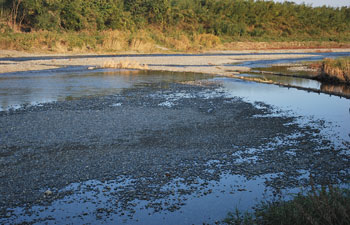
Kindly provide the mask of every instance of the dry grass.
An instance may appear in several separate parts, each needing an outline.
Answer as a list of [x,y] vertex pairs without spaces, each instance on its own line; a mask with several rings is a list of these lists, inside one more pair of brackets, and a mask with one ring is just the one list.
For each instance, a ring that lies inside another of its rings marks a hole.
[[324,75],[331,79],[334,79],[338,81],[350,84],[350,57],[343,57],[345,58],[331,59],[327,59],[323,61],[321,69],[323,74]]
[[225,49],[240,50],[255,50],[278,49],[309,49],[318,48],[322,49],[333,48],[349,48],[350,44],[348,43],[330,42],[304,41],[289,41],[291,42],[285,41],[278,42],[274,41],[264,42],[258,41],[260,42],[250,41],[240,41],[236,42],[233,42],[225,43],[224,46]]
[[105,31],[101,33],[105,38],[103,39],[101,44],[100,47],[101,50],[105,49],[109,51],[125,51],[128,45],[127,36],[128,35],[124,32],[116,31]]
[[181,35],[177,38],[173,37],[165,37],[164,42],[165,45],[173,49],[175,49],[181,51],[187,51],[191,50],[191,43],[189,39],[186,35]]
[[99,52],[124,52],[128,51],[153,53],[158,50],[155,43],[146,31],[141,30],[133,33],[129,31],[105,31],[96,33],[87,31],[79,32],[74,32],[60,33],[51,31],[36,31],[28,33],[0,33],[0,49],[13,50],[20,50],[40,52],[72,53]]
[[140,64],[136,61],[130,61],[128,60],[116,61],[111,60],[109,61],[104,62],[101,68],[106,68],[123,69],[133,69],[144,70],[148,70],[148,66],[144,64]]
[[313,184],[311,185],[311,189],[307,194],[301,193],[294,197],[294,199],[289,201],[285,201],[267,202],[257,206],[254,213],[241,214],[238,210],[236,213],[232,213],[223,221],[227,224],[244,225],[260,224],[258,225],[342,225],[346,225],[350,224],[350,206],[349,202],[350,198],[350,191],[347,189],[342,189],[331,186],[333,185],[324,186],[317,190]]
[[151,38],[150,33],[149,31],[144,30],[140,30],[135,33],[130,33],[129,37],[128,38],[128,50],[139,52],[149,52],[149,53],[153,52],[157,50],[155,43],[155,41]]
[[217,47],[222,44],[221,43],[220,38],[214,35],[210,34],[201,34],[197,35],[195,34],[192,36],[188,36],[184,34],[177,34],[170,36],[161,36],[160,40],[163,44],[165,46],[172,49],[179,51],[191,51],[206,50],[213,49]]
[[194,41],[193,41],[195,46],[199,46],[200,48],[209,49],[218,47],[221,43],[220,38],[212,34],[200,34],[198,35],[194,35]]
[[149,27],[149,28],[132,32],[128,31],[109,30],[100,32],[90,32],[88,31],[74,32],[34,31],[29,33],[11,32],[4,29],[0,29],[0,49],[13,50],[23,50],[31,52],[45,52],[68,53],[85,53],[89,52],[98,53],[123,52],[133,52],[146,53],[163,52],[169,49],[174,51],[187,52],[193,52],[209,50],[256,50],[279,49],[297,49],[320,48],[343,48],[350,47],[350,43],[326,42],[264,42],[244,41],[230,42],[223,43],[219,37],[212,34],[189,34],[180,30],[172,29],[165,31],[155,27]]

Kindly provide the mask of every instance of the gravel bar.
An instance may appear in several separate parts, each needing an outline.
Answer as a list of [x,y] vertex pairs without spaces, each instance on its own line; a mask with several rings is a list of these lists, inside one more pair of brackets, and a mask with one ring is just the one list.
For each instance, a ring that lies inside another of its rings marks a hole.
[[[343,183],[349,180],[349,155],[344,153],[345,149],[335,149],[332,142],[321,136],[322,121],[315,121],[314,126],[299,125],[296,117],[275,113],[275,109],[263,103],[251,104],[237,98],[228,97],[220,90],[220,83],[191,83],[150,84],[124,90],[116,95],[82,98],[44,104],[40,106],[25,106],[20,109],[0,112],[0,223],[12,223],[12,207],[30,207],[34,205],[48,205],[53,201],[75,193],[58,191],[70,184],[96,180],[103,182],[114,180],[121,182],[132,180],[129,184],[113,189],[113,194],[120,203],[122,210],[108,206],[102,210],[105,214],[99,212],[102,218],[111,213],[123,215],[127,211],[132,212],[130,206],[133,200],[148,200],[155,211],[164,210],[173,211],[179,209],[184,203],[180,201],[169,204],[159,204],[157,200],[167,198],[174,192],[162,188],[171,181],[179,180],[190,189],[183,190],[183,194],[193,193],[200,190],[205,183],[198,184],[196,180],[211,181],[218,181],[223,173],[242,175],[248,179],[267,174],[281,174],[265,184],[278,190],[308,185],[308,178],[300,179],[300,171],[308,171],[313,177],[316,184],[330,183]],[[255,157],[255,160],[247,160],[237,163],[238,157],[245,158]]]

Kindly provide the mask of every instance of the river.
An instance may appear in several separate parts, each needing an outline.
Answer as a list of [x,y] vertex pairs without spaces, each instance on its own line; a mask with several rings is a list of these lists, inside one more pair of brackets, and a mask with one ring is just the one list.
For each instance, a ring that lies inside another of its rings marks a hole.
[[[15,177],[23,168],[15,164],[17,157],[23,157],[31,165],[35,165],[36,156],[24,157],[30,152],[41,151],[46,161],[60,153],[45,153],[47,148],[61,145],[59,140],[47,135],[51,132],[66,139],[65,143],[79,149],[74,143],[84,139],[87,146],[98,146],[90,149],[103,152],[105,148],[115,149],[107,152],[107,156],[116,149],[128,149],[131,155],[124,155],[132,163],[138,164],[129,158],[142,156],[149,161],[139,164],[149,168],[146,172],[139,168],[122,172],[116,169],[112,172],[100,164],[101,168],[94,167],[86,161],[78,162],[75,157],[62,161],[62,165],[77,163],[77,171],[86,170],[90,178],[83,178],[83,171],[78,177],[65,180],[65,185],[49,181],[29,189],[43,194],[45,199],[38,202],[32,200],[25,206],[26,199],[10,206],[3,203],[0,223],[8,224],[27,222],[55,224],[67,222],[77,224],[91,223],[160,224],[188,224],[215,223],[236,209],[250,211],[260,200],[269,200],[280,197],[289,200],[291,194],[308,188],[309,174],[315,176],[316,184],[323,184],[324,180],[346,186],[350,176],[349,150],[350,136],[350,100],[336,96],[274,85],[246,81],[233,78],[202,74],[103,69],[91,71],[83,70],[79,67],[69,67],[64,69],[36,72],[23,72],[0,75],[0,107],[3,124],[14,124],[19,121],[17,134],[23,134],[23,140],[13,137],[9,126],[2,126],[3,135],[6,139],[2,147],[1,168],[11,171],[12,159],[16,168]],[[77,114],[72,121],[82,118],[93,118],[98,122],[61,131],[56,127],[41,133],[36,125],[52,118],[65,124],[65,118],[71,119],[71,114]],[[137,130],[121,127],[112,129],[104,122],[112,118],[127,120],[128,116],[120,117],[123,112],[145,116],[145,121],[150,118],[145,112],[152,114],[149,123],[135,117],[130,123],[144,128]],[[281,78],[278,82],[319,89],[323,85],[318,82],[300,78]],[[155,162],[146,152],[154,147],[169,150],[170,158],[160,158],[165,164],[157,162],[157,154],[153,155]],[[303,59],[284,59],[283,64],[303,60],[317,60],[324,57],[336,57],[350,53],[320,53],[318,57]],[[244,63],[252,67],[282,62],[281,60]],[[21,182],[9,180],[6,174],[0,174],[9,186],[3,185],[2,189]],[[177,155],[184,150],[191,152],[190,159]],[[49,171],[37,170],[46,177],[53,179]],[[120,139],[114,139],[107,131],[119,132],[123,135],[115,134]],[[11,145],[20,151],[13,155],[9,153]],[[66,176],[61,167],[55,179]],[[56,148],[67,155],[74,154],[61,147]],[[91,128],[100,126],[102,130],[91,134]],[[188,127],[190,137],[182,136]],[[94,175],[97,169],[107,175]],[[87,153],[91,162],[95,153]],[[242,106],[242,112],[235,110],[235,106]],[[207,149],[197,156],[197,149]],[[26,135],[33,129],[39,133],[35,134]],[[195,141],[197,131],[200,142]],[[129,171],[136,171],[141,175],[135,175]],[[100,148],[101,141],[108,143]],[[47,143],[41,140],[50,137]],[[207,129],[213,125],[212,133]],[[99,123],[99,117],[106,116]],[[152,187],[158,194],[151,192]],[[221,125],[215,126],[215,120]],[[141,148],[141,153],[134,149]],[[124,143],[126,134],[128,142]],[[27,118],[35,118],[32,122]]]

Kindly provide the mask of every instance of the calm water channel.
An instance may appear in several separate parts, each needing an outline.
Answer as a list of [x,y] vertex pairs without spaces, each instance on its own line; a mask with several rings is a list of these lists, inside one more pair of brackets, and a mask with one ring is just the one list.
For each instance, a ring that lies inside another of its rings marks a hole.
[[[298,117],[300,124],[307,124],[315,120],[323,120],[325,124],[321,132],[337,145],[343,147],[344,142],[350,142],[350,99],[319,93],[314,93],[292,88],[286,88],[273,85],[250,82],[229,78],[192,74],[153,72],[144,72],[128,70],[115,71],[111,70],[103,70],[90,72],[68,71],[63,71],[18,73],[0,75],[0,111],[20,108],[24,105],[38,105],[48,102],[69,100],[86,96],[107,95],[114,95],[127,88],[135,88],[153,83],[162,83],[166,89],[167,84],[186,81],[207,80],[221,85],[218,91],[228,97],[237,97],[262,107],[261,102],[273,106],[276,115],[292,115]],[[134,224],[163,224],[165,220],[167,224],[178,224],[178,218],[181,218],[181,224],[199,224],[205,221],[211,223],[224,218],[229,211],[234,211],[237,206],[243,210],[250,210],[252,205],[265,198],[273,197],[273,190],[264,186],[264,182],[279,175],[277,174],[267,174],[250,179],[240,175],[222,174],[220,181],[207,184],[212,190],[211,194],[199,195],[189,195],[183,200],[185,204],[180,209],[173,212],[160,212],[150,215],[153,210],[145,208],[147,201],[135,201],[135,210],[132,221],[127,215],[123,216],[112,215],[102,222],[106,223],[113,223],[117,221]],[[27,215],[25,208],[15,208],[13,214],[18,216],[12,222],[34,221],[39,218],[55,218],[47,223],[67,223],[66,218],[70,217],[70,222],[74,224],[81,224],[86,222],[97,223],[101,222],[95,215],[85,214],[86,210],[93,211],[110,204],[110,196],[108,191],[103,191],[105,186],[114,187],[124,186],[132,180],[124,179],[121,183],[117,180],[104,182],[93,180],[82,183],[74,183],[67,186],[65,190],[78,190],[75,194],[53,202],[50,206],[35,206],[30,209],[35,214]],[[272,77],[282,83],[291,84],[302,87],[321,89],[322,84],[316,81],[296,78]],[[174,190],[189,188],[180,184],[175,181],[163,187]],[[260,61],[255,63],[251,62],[244,64],[253,67],[267,63],[280,63],[280,60],[266,62]],[[300,178],[308,178],[308,171],[300,171]],[[299,192],[298,188],[284,190],[288,193]],[[231,191],[233,187],[243,189],[232,194]],[[90,184],[96,186],[94,190],[89,189]],[[283,62],[296,62],[294,58]],[[74,215],[86,215],[83,217],[74,217]],[[252,148],[251,152],[260,151]],[[199,180],[199,185],[204,182]],[[98,202],[94,204],[90,202]]]

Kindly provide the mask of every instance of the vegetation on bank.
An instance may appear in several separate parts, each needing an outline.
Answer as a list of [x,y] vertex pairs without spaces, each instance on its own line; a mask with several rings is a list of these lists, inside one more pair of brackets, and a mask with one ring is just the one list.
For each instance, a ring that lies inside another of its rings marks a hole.
[[225,42],[219,37],[209,34],[187,34],[183,33],[178,35],[175,32],[182,33],[178,31],[163,33],[156,29],[151,30],[141,30],[133,32],[129,31],[118,31],[120,30],[95,32],[88,31],[72,32],[40,31],[36,31],[28,33],[19,33],[15,32],[7,33],[0,33],[0,49],[25,50],[25,51],[66,53],[67,52],[98,52],[104,53],[113,52],[145,52],[149,53],[156,52],[172,51],[189,52],[213,49],[218,50],[225,50],[229,49],[236,50],[253,50],[276,49],[297,49],[320,48],[350,48],[350,43],[337,42],[307,41],[258,41],[253,39],[249,39],[232,42]]
[[[301,47],[305,41],[307,47],[317,47],[322,42],[328,42],[331,47],[343,47],[339,42],[350,43],[350,8],[312,7],[304,4],[298,5],[290,2],[280,3],[269,1],[239,0],[0,0],[0,48],[26,50],[38,47],[54,51],[61,49],[72,50],[76,49],[85,50],[103,50],[110,49],[114,51],[132,50],[147,51],[156,51],[159,46],[181,51],[217,48],[228,49],[236,47],[228,43],[241,42],[261,42],[265,49],[270,46],[265,42],[272,42],[276,43],[297,41]],[[292,44],[287,47],[299,47]]]
[[312,190],[305,194],[299,194],[289,201],[282,201],[262,203],[255,209],[253,213],[247,213],[243,214],[239,212],[229,214],[223,223],[235,225],[281,225],[279,224],[288,225],[346,225],[350,224],[350,190],[337,188],[330,186],[326,187],[323,187],[319,190],[312,186]]
[[321,77],[328,80],[335,82],[345,83],[350,84],[350,57],[339,57],[341,58],[333,59],[326,59],[322,62],[321,67]]

